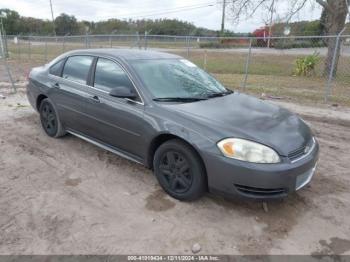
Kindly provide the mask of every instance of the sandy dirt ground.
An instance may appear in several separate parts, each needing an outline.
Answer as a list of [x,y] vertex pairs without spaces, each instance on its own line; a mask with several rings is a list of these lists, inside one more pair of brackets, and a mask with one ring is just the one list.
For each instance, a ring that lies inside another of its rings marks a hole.
[[180,202],[169,197],[159,187],[151,171],[72,136],[56,139],[46,136],[40,126],[38,115],[29,105],[23,92],[16,95],[9,95],[4,99],[0,99],[0,254],[191,254],[193,244],[198,243],[201,247],[201,254],[350,254],[350,110],[346,108],[316,108],[279,102],[284,106],[300,114],[312,127],[320,143],[321,149],[319,164],[316,174],[310,186],[284,200],[267,203],[268,213],[259,201],[227,200],[210,195],[192,203]]

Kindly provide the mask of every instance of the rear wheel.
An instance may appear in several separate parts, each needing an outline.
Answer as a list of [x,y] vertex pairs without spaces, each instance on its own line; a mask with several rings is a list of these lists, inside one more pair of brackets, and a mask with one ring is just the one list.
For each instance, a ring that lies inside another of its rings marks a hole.
[[51,137],[60,137],[66,134],[59,120],[59,118],[57,112],[56,112],[54,107],[50,100],[47,98],[41,102],[39,110],[41,123],[44,130],[47,135]]
[[199,157],[192,147],[180,140],[175,139],[166,142],[159,147],[155,153],[153,165],[155,174],[161,186],[168,194],[177,199],[182,200],[194,200],[202,196],[206,190],[206,177],[204,168]]

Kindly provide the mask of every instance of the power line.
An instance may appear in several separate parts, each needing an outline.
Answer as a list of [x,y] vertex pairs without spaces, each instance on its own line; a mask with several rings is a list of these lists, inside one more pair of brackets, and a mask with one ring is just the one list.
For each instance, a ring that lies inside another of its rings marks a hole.
[[[150,17],[182,12],[184,12],[192,10],[205,8],[212,7],[218,5],[223,4],[223,0],[212,0],[210,1],[206,0],[206,2],[203,1],[203,2],[195,4],[177,7],[151,11],[149,12],[140,12],[128,14],[116,14],[112,16],[98,16],[94,18],[97,19],[102,19],[104,20],[116,18],[121,19],[133,19]],[[51,13],[51,17],[53,26],[53,31],[54,35],[56,35],[54,15],[53,11],[52,0],[49,0]],[[96,2],[96,0],[87,0],[87,2]],[[35,0],[40,2],[46,0]],[[55,5],[61,3],[55,3]],[[112,2],[112,4],[116,4],[114,3]]]
[[[191,5],[167,9],[163,9],[156,12],[147,13],[143,12],[134,13],[130,14],[126,14],[116,15],[112,17],[108,17],[107,19],[116,17],[124,19],[131,18],[131,19],[147,17],[173,13],[198,9],[209,7],[211,7],[217,5],[218,3],[213,2],[209,2],[206,4],[201,4]],[[107,18],[105,17],[104,17],[105,19]]]
[[180,12],[203,8],[210,7],[214,6],[214,4],[210,4],[208,5],[195,7],[180,9],[181,10],[176,10],[165,12],[155,13],[146,15],[134,16],[135,17],[131,16],[128,16],[128,18],[138,18],[154,16],[162,15],[167,14]]

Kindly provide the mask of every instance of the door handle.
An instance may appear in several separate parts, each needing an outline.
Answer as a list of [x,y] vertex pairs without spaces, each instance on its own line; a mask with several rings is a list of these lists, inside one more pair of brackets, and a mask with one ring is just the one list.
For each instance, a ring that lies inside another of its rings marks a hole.
[[99,97],[95,95],[96,96],[91,96],[90,99],[91,100],[95,103],[100,103],[100,101]]
[[58,82],[55,83],[51,85],[53,86],[51,87],[56,88],[60,88],[60,86]]

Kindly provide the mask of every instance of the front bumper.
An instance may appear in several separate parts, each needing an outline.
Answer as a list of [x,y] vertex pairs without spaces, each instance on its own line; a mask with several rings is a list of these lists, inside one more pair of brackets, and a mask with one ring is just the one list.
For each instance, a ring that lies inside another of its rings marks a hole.
[[315,145],[311,153],[295,162],[290,161],[287,157],[282,157],[281,163],[275,164],[260,164],[250,163],[228,158],[220,155],[210,153],[202,155],[206,166],[209,190],[216,193],[222,194],[226,196],[240,196],[259,199],[268,199],[285,197],[290,193],[298,190],[306,186],[311,180],[315,172],[318,159],[319,146],[316,140]]

